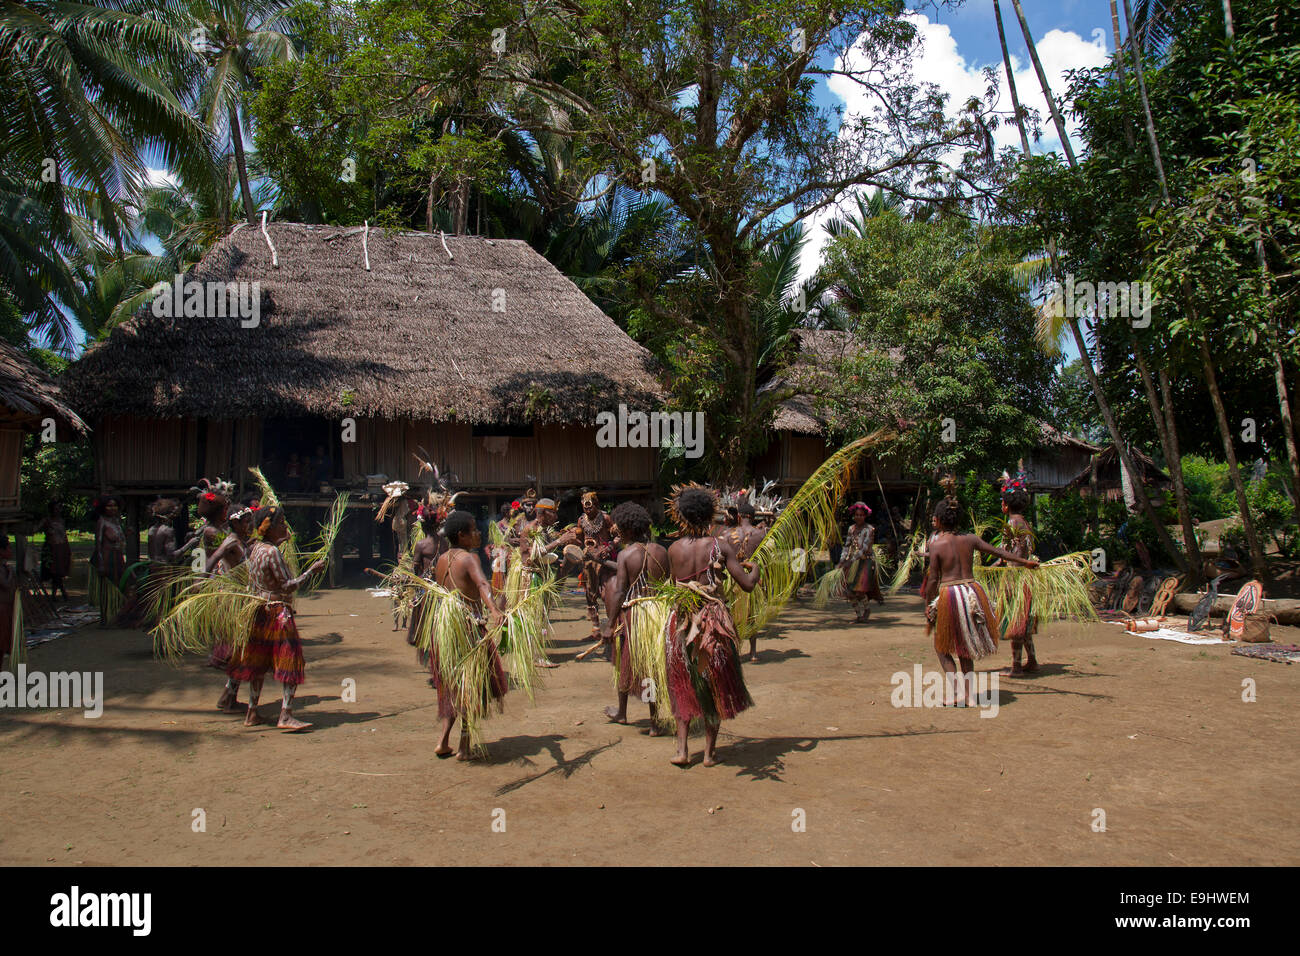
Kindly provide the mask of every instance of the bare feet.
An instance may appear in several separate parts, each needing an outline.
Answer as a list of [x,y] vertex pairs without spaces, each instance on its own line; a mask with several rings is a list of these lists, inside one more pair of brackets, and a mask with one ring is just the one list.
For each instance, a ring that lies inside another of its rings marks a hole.
[[998,671],[1000,676],[1006,676],[1015,677],[1022,676],[1026,668],[1022,667],[1019,663],[1014,663],[1010,668],[1003,668]]
[[685,767],[689,766],[690,762],[689,754],[680,752],[670,759],[670,761],[674,766]]
[[702,763],[704,767],[711,767],[717,765],[719,762],[715,754],[706,754]]
[[757,662],[759,658],[757,652],[750,652],[750,654],[745,658],[746,662],[753,663]]
[[538,658],[535,662],[537,666],[545,668],[556,668],[560,666],[557,662],[553,662],[546,658]]
[[435,749],[434,753],[438,758],[443,759],[450,757],[455,751],[446,743],[442,743]]
[[1030,658],[1025,664],[1022,671],[1029,673],[1037,672],[1039,669],[1039,664],[1036,659]]
[[648,734],[651,737],[658,737],[663,736],[665,732],[659,728],[652,718]]
[[286,732],[296,732],[310,728],[313,724],[298,720],[292,716],[291,712],[283,709],[277,724],[277,728]]
[[255,707],[249,705],[244,723],[247,726],[254,726],[265,722],[258,713]]
[[610,721],[619,724],[626,724],[627,720],[626,711],[612,705],[604,709],[604,713]]
[[246,707],[245,703],[238,700],[236,695],[228,693],[223,693],[217,704],[217,709],[228,714],[235,713],[241,708]]

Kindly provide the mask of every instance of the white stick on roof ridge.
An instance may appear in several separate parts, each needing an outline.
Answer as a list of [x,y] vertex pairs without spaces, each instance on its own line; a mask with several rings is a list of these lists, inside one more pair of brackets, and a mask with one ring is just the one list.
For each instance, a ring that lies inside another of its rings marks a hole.
[[263,209],[262,216],[261,230],[272,254],[272,262],[273,268],[278,268],[278,255],[269,235],[267,228],[267,211]]
[[450,261],[454,261],[454,257],[451,252],[445,240],[445,233],[440,228],[439,234],[443,247],[447,254]]
[[363,241],[363,250],[365,269],[371,272],[371,268],[368,256],[368,235],[369,229],[367,219],[364,224]]

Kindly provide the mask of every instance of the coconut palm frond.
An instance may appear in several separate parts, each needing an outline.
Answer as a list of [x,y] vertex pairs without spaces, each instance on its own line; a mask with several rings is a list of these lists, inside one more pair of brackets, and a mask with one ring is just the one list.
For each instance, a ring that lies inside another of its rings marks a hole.
[[[665,633],[673,607],[655,592],[651,592],[628,603],[623,612],[625,630],[616,647],[616,654],[630,653],[632,673],[641,675],[650,684],[643,689],[648,692],[648,702],[656,704],[656,723],[665,727],[672,727],[674,723],[669,705],[665,648]],[[619,669],[617,665],[614,670],[614,679],[617,684]]]
[[199,579],[181,591],[170,611],[152,630],[156,656],[174,660],[183,653],[209,650],[221,642],[236,648],[246,645],[256,610],[267,602],[250,588],[247,565],[241,564],[228,573]]
[[[309,567],[319,560],[329,562],[346,513],[348,497],[347,493],[339,493],[332,505],[324,523],[320,527],[319,535],[308,545],[309,551],[297,555],[298,567]],[[327,568],[324,568],[305,583],[304,591],[317,586],[327,572]]]
[[832,597],[841,593],[844,587],[844,567],[837,567],[824,574],[818,582],[813,601],[813,606],[820,611],[827,608]]
[[504,614],[501,627],[493,632],[507,668],[516,685],[528,696],[530,703],[534,701],[535,691],[540,684],[541,669],[538,662],[546,660],[549,649],[549,610],[559,601],[559,584],[554,578],[545,577],[535,582]]
[[888,593],[897,594],[908,582],[913,571],[924,568],[926,536],[924,530],[917,530],[911,537],[904,549],[900,550],[897,568],[888,588]]
[[896,433],[889,429],[880,429],[850,443],[829,457],[803,484],[777,518],[750,559],[760,569],[760,579],[751,599],[756,629],[760,629],[776,617],[793,595],[806,573],[794,571],[794,554],[799,551],[806,556],[823,548],[838,532],[837,510],[841,499],[848,488],[855,468],[865,454],[896,437]]
[[974,566],[974,577],[985,586],[1002,620],[1016,620],[1024,614],[1028,604],[1032,614],[1040,620],[1078,619],[1094,620],[1098,617],[1089,597],[1089,588],[1094,578],[1091,565],[1092,555],[1088,552],[1074,552],[1041,564],[1034,570],[1017,565]]

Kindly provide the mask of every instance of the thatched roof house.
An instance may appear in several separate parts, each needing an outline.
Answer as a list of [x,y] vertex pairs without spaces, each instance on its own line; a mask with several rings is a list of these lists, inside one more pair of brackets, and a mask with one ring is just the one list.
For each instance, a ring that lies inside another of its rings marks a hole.
[[[1121,464],[1115,445],[1111,443],[1103,449],[1096,448],[1095,475],[1095,488],[1100,497],[1110,500],[1119,500],[1123,498]],[[1159,491],[1168,490],[1172,485],[1172,478],[1162,470],[1150,456],[1137,448],[1129,448],[1130,455],[1145,487]],[[1090,494],[1094,486],[1093,461],[1089,460],[1065,483],[1065,488]]]
[[21,515],[20,478],[24,433],[43,430],[49,425],[53,426],[50,433],[62,438],[88,431],[81,418],[66,405],[55,383],[18,350],[0,341],[0,523],[15,520]]
[[325,477],[336,486],[357,486],[378,473],[416,483],[415,451],[425,449],[437,465],[456,474],[459,487],[485,493],[488,506],[535,483],[543,491],[585,482],[611,491],[648,494],[656,480],[657,452],[652,448],[597,448],[595,421],[597,412],[657,408],[663,399],[650,356],[544,258],[522,241],[273,222],[267,228],[239,226],[212,248],[188,275],[73,364],[65,376],[66,395],[96,426],[98,482],[128,496],[182,491],[202,475],[248,482],[247,466],[261,463],[271,474],[314,494]]

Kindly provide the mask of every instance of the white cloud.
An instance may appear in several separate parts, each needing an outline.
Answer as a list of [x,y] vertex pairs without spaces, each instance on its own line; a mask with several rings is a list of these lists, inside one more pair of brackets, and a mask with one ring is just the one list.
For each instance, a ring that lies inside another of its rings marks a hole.
[[146,185],[152,187],[165,186],[175,186],[179,183],[177,177],[167,169],[148,167],[146,171],[145,180]]
[[[1011,107],[1005,72],[1000,57],[992,64],[971,63],[962,55],[948,24],[932,23],[924,14],[908,14],[908,18],[916,25],[921,44],[912,63],[913,77],[917,82],[932,83],[948,95],[951,115],[972,97],[984,98],[986,83],[983,70],[986,66],[995,66],[999,94],[997,107],[1009,114]],[[1073,32],[1053,28],[1036,41],[1038,53],[1052,90],[1058,100],[1066,93],[1068,71],[1105,65],[1108,53],[1104,32],[1095,30],[1090,41]],[[1030,145],[1037,152],[1061,152],[1061,146],[1031,61],[1012,55],[1012,67],[1018,95],[1023,106],[1038,113],[1043,137]],[[805,221],[810,237],[801,257],[800,280],[810,277],[818,266],[827,237],[821,225],[836,215],[835,208],[826,208]],[[872,102],[859,86],[845,77],[833,76],[828,79],[829,90],[843,101],[846,114],[861,115],[869,111]],[[996,147],[1019,147],[1019,137],[1014,123],[1004,123],[993,133]],[[1015,18],[1004,16],[1009,50],[1022,45]],[[1078,153],[1077,123],[1066,117],[1066,127]]]

